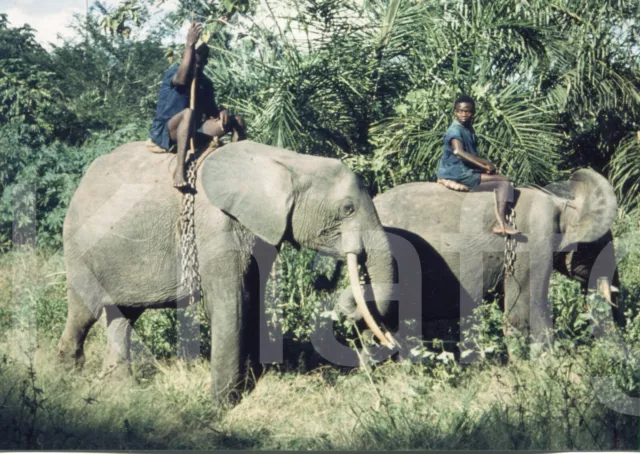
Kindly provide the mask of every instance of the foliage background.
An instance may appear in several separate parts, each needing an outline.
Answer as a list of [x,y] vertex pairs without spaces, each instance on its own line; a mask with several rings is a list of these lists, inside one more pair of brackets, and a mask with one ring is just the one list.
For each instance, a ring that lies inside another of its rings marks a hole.
[[[123,143],[147,138],[162,72],[180,57],[181,45],[166,42],[191,17],[206,24],[212,50],[207,73],[216,86],[219,102],[247,119],[251,140],[341,160],[364,177],[372,195],[409,181],[432,180],[455,97],[464,92],[476,98],[480,151],[516,182],[551,183],[582,167],[592,167],[608,177],[619,195],[620,215],[615,227],[618,250],[628,251],[621,261],[622,295],[631,309],[622,339],[635,352],[640,338],[636,311],[640,287],[637,233],[640,180],[640,4],[634,0],[448,0],[437,2],[414,0],[179,0],[179,9],[163,18],[161,27],[149,29],[151,8],[161,0],[126,0],[112,10],[96,1],[89,16],[76,18],[77,37],[46,51],[37,43],[29,26],[13,28],[0,13],[0,238],[3,305],[0,309],[0,333],[36,326],[43,355],[51,355],[65,319],[64,272],[60,259],[61,231],[67,205],[84,171],[95,158]],[[44,362],[39,375],[6,359],[0,368],[0,421],[7,448],[170,448],[259,447],[271,449],[388,448],[616,449],[636,447],[637,421],[600,406],[584,377],[607,373],[630,395],[637,395],[638,364],[632,355],[619,362],[607,354],[617,348],[590,336],[599,312],[597,299],[584,300],[573,283],[554,277],[552,289],[558,349],[537,369],[517,362],[504,369],[499,363],[502,345],[499,310],[488,304],[473,329],[482,363],[468,370],[448,360],[449,356],[432,345],[419,365],[400,364],[351,373],[323,368],[299,377],[317,364],[304,346],[314,325],[331,315],[322,304],[329,296],[313,287],[318,276],[332,277],[333,263],[318,264],[315,253],[284,248],[274,271],[279,279],[270,285],[272,314],[284,313],[280,322],[291,347],[285,365],[272,371],[236,414],[210,408],[206,402],[206,364],[176,362],[176,313],[150,310],[137,324],[137,355],[144,360],[124,396],[95,379],[100,358],[89,365],[84,386],[74,381],[59,382],[53,366]],[[37,252],[26,257],[10,251],[30,229],[35,229]],[[185,424],[158,420],[158,414],[172,414],[177,406]],[[267,424],[260,408],[281,408],[281,416]],[[98,328],[89,342],[98,357],[104,335]],[[493,386],[506,392],[504,400],[480,391]],[[291,429],[300,423],[315,436],[306,438]],[[208,335],[203,324],[202,353],[206,356]],[[122,405],[139,409],[120,418]],[[453,405],[447,396],[462,396]],[[33,214],[15,219],[14,212]],[[26,281],[15,280],[21,269]],[[10,350],[7,336],[1,348]]]
[[339,158],[365,178],[373,195],[407,181],[432,179],[441,150],[441,137],[451,119],[452,102],[461,92],[474,96],[478,104],[477,126],[482,153],[518,183],[550,184],[580,167],[591,167],[607,175],[616,188],[624,213],[636,208],[640,176],[638,126],[640,100],[638,3],[630,0],[587,1],[563,0],[452,0],[437,2],[386,0],[355,1],[321,0],[239,0],[184,2],[158,26],[146,29],[155,0],[127,0],[111,10],[97,2],[87,17],[76,17],[77,38],[46,51],[35,41],[30,27],[11,28],[5,15],[0,15],[0,132],[4,146],[0,152],[0,180],[4,195],[0,216],[0,242],[7,244],[11,237],[11,185],[38,183],[37,226],[41,245],[59,246],[61,220],[69,197],[88,162],[124,141],[146,137],[154,109],[161,73],[180,56],[181,44],[163,44],[185,21],[193,18],[205,24],[213,52],[206,72],[214,81],[221,103],[246,117],[253,140],[313,154]]

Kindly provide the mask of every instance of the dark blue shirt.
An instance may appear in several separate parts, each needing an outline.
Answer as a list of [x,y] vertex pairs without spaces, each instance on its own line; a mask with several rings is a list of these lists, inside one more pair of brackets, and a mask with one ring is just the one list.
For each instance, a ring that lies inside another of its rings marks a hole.
[[[159,97],[155,117],[152,123],[150,137],[155,143],[166,149],[170,147],[169,140],[167,123],[174,116],[190,106],[190,84],[183,86],[176,86],[171,82],[178,70],[178,65],[173,65],[164,74],[159,93]],[[199,128],[206,119],[210,117],[218,118],[219,112],[214,99],[215,95],[212,83],[208,78],[203,76],[197,79],[196,103],[196,127]]]
[[439,164],[436,174],[437,178],[448,179],[459,181],[464,181],[473,175],[481,170],[470,167],[453,153],[452,139],[456,139],[462,142],[464,146],[464,151],[477,156],[477,138],[472,126],[465,127],[455,119],[446,132],[444,138],[444,152]]

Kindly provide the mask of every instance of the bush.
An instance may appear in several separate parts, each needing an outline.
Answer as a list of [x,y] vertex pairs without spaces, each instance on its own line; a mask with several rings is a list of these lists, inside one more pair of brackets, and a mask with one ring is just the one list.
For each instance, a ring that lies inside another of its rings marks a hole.
[[148,131],[144,124],[131,124],[113,133],[97,135],[81,147],[67,145],[62,142],[53,142],[47,145],[32,147],[25,143],[17,130],[12,127],[0,128],[0,141],[5,145],[0,150],[0,185],[3,189],[0,205],[0,244],[5,250],[9,247],[14,236],[19,243],[37,241],[37,246],[52,249],[62,247],[62,229],[67,207],[87,167],[99,156],[111,151],[123,143],[146,138]]

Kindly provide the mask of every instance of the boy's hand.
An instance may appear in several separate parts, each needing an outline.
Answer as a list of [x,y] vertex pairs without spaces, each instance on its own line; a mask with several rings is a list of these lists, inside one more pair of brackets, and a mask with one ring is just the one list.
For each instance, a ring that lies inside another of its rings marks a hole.
[[187,34],[186,46],[191,47],[195,46],[202,32],[202,24],[196,23],[191,23],[190,27]]
[[487,162],[487,173],[491,175],[496,173],[497,169],[496,168],[491,162]]

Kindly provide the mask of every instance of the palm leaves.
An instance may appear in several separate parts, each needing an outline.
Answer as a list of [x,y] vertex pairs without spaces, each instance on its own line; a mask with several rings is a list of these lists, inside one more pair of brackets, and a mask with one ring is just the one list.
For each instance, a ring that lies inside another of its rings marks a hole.
[[640,161],[640,131],[629,135],[622,140],[611,163],[611,178],[614,184],[616,191],[620,196],[620,203],[630,211],[639,206],[638,194],[640,193]]
[[[639,6],[635,0],[490,0],[449,0],[438,2],[411,0],[262,0],[263,9],[271,19],[268,25],[253,23],[244,29],[226,63],[214,67],[223,67],[233,82],[228,88],[234,95],[226,100],[249,117],[252,135],[259,140],[316,154],[340,157],[368,177],[372,188],[380,190],[406,181],[431,178],[441,153],[443,133],[451,119],[452,100],[462,92],[473,95],[478,102],[477,131],[481,139],[481,153],[495,161],[503,172],[520,182],[548,183],[576,167],[588,165],[603,171],[616,152],[610,175],[618,182],[640,169],[638,161],[622,165],[624,155],[635,149],[622,139],[637,128],[640,102],[638,67]],[[626,183],[616,183],[619,188],[635,187]]]

